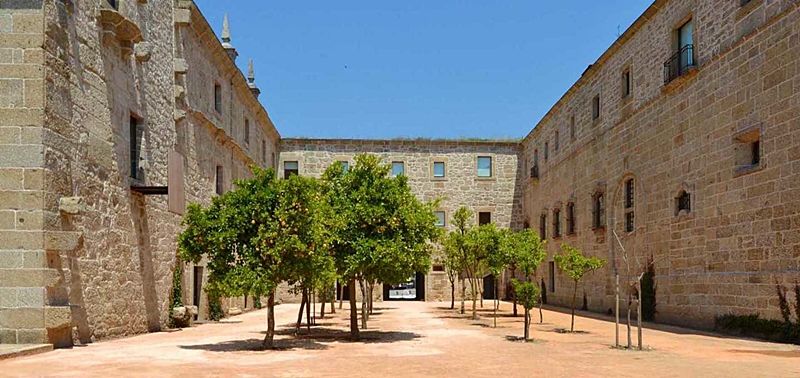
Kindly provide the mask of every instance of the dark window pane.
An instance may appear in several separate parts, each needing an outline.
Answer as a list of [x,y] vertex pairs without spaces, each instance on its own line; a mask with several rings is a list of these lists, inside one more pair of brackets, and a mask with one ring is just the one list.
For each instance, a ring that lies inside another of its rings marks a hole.
[[491,213],[489,212],[479,212],[478,215],[478,221],[479,225],[485,225],[491,223]]

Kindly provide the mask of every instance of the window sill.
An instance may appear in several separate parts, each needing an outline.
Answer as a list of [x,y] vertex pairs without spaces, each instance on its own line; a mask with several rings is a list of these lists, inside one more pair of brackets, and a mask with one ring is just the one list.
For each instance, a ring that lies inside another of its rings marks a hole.
[[476,176],[475,181],[479,181],[488,182],[496,181],[496,178],[494,177],[477,177]]
[[447,179],[446,177],[432,177],[431,180],[432,181],[444,182],[448,180]]
[[740,166],[736,168],[735,168],[733,177],[735,178],[738,177],[746,175],[752,173],[760,171],[764,169],[764,164],[758,164],[756,165],[752,165]]

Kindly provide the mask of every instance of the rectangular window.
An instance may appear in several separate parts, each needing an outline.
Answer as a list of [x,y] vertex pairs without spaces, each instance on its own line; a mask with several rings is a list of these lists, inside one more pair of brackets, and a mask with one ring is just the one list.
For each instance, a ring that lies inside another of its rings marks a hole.
[[600,116],[600,97],[601,96],[597,95],[592,99],[592,118],[593,120],[597,120]]
[[432,267],[432,271],[435,272],[444,272],[445,270],[445,269],[444,265],[440,264],[433,264]]
[[622,75],[622,97],[625,98],[629,97],[631,93],[631,79],[630,70],[625,70]]
[[750,163],[751,165],[756,166],[760,164],[760,140],[755,140],[750,144],[750,148],[751,156]]
[[339,162],[343,167],[343,168],[346,173],[349,169],[349,163],[348,161],[340,160]]
[[446,213],[443,211],[435,211],[434,213],[436,217],[436,221],[435,225],[441,227],[445,227],[446,223]]
[[445,170],[445,163],[440,161],[438,162],[434,162],[433,165],[433,177],[438,178],[444,178],[446,173]]
[[222,113],[222,89],[220,84],[216,83],[214,85],[214,108],[218,113]]
[[244,140],[246,145],[249,145],[250,141],[250,124],[248,119],[246,118],[245,117],[244,128]]
[[556,276],[555,264],[553,261],[549,261],[551,262],[548,262],[549,284],[549,291],[551,292],[555,292],[555,285],[556,279],[555,274]]
[[688,51],[684,53],[684,50],[688,50],[693,46],[693,20],[690,19],[678,29],[678,42],[679,44],[678,49],[681,54],[681,67],[689,67],[694,65],[693,58],[693,54],[688,53]]
[[760,167],[761,163],[762,150],[760,140],[760,129],[756,128],[740,133],[734,137],[735,147],[735,152],[736,174],[742,174],[758,169]]
[[675,203],[676,201],[676,205],[675,216],[679,215],[682,211],[686,213],[691,212],[691,197],[690,193],[689,193],[684,190],[682,190],[676,198]]
[[299,165],[298,161],[285,161],[284,164],[284,178],[286,179],[293,175],[298,175],[299,173]]
[[549,158],[549,143],[547,142],[545,142],[544,147],[544,157],[545,163]]
[[266,142],[267,141],[263,140],[261,142],[261,157],[262,163],[266,165],[267,161],[266,148]]
[[224,171],[222,166],[217,164],[215,172],[215,190],[217,195],[222,195],[224,192]]
[[575,117],[576,116],[572,115],[570,121],[570,137],[573,142],[576,138],[576,126]]
[[134,179],[141,179],[140,170],[141,147],[142,131],[141,122],[135,116],[131,115],[129,119],[129,149],[130,171],[130,177]]
[[481,225],[486,225],[491,223],[492,221],[491,216],[491,212],[479,212],[478,215],[478,224]]
[[575,220],[574,203],[568,203],[566,207],[567,235],[571,235],[575,234]]
[[605,226],[605,216],[604,214],[605,210],[604,197],[603,193],[596,193],[593,198],[593,228],[597,229]]
[[553,212],[553,238],[557,238],[561,237],[561,233],[560,214],[560,209],[554,209]]
[[547,216],[544,212],[540,215],[539,230],[540,237],[543,241],[547,239],[547,230],[546,228]]
[[554,148],[555,152],[558,152],[560,148],[560,135],[559,131],[555,131],[554,142]]
[[479,156],[477,159],[477,177],[492,177],[492,158],[487,156]]
[[625,213],[625,231],[630,233],[634,231],[634,211],[630,211]]
[[393,177],[404,175],[404,162],[400,161],[396,161],[392,162],[392,169],[391,173]]
[[633,179],[629,179],[625,181],[625,209],[632,208],[634,204],[634,181]]

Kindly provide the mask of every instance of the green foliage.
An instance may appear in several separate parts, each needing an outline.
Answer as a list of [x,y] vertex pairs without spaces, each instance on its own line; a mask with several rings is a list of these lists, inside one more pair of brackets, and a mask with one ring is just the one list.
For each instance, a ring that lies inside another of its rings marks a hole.
[[794,324],[777,320],[765,319],[760,318],[759,314],[745,315],[729,315],[716,316],[715,321],[715,330],[742,336],[760,338],[773,341],[796,344],[800,345],[800,324]]
[[[787,297],[787,289],[783,285],[776,283],[776,289],[778,298],[779,308],[783,319],[785,323],[791,323],[791,311],[789,303]],[[797,299],[800,301],[800,298]]]
[[178,326],[172,316],[173,314],[173,308],[183,306],[182,295],[182,272],[183,274],[182,264],[179,258],[175,258],[177,259],[175,267],[173,271],[173,278],[171,295],[169,313],[169,324],[170,328],[175,328]]
[[220,295],[218,291],[213,289],[211,290],[206,290],[208,297],[208,317],[210,320],[217,321],[224,317],[224,313],[222,308],[220,299]]
[[502,254],[506,257],[507,265],[521,270],[526,278],[534,274],[539,265],[544,261],[547,255],[546,248],[546,241],[541,240],[537,233],[529,229],[525,229],[515,232],[507,232],[501,245],[501,249],[505,250]]
[[263,307],[260,296],[254,296],[253,299],[253,305],[255,309],[260,309]]
[[652,321],[655,319],[656,307],[656,296],[655,273],[655,269],[652,258],[649,259],[647,269],[642,277],[641,285],[642,293],[642,318],[646,321]]
[[517,299],[522,306],[527,310],[534,308],[538,302],[542,291],[536,283],[528,281],[519,281],[515,279],[512,282]]
[[485,268],[494,275],[498,275],[505,267],[508,259],[504,254],[505,249],[501,248],[501,243],[504,237],[504,232],[500,231],[494,224],[486,224],[470,229],[467,233],[465,239],[465,245],[467,252],[467,262],[472,266],[478,268]]
[[453,214],[453,223],[456,228],[457,232],[461,234],[461,235],[465,235],[472,225],[471,226],[471,221],[473,218],[473,212],[466,207],[462,206]]
[[340,163],[333,164],[323,175],[325,190],[331,211],[327,219],[327,224],[332,233],[331,247],[337,273],[346,281],[351,279],[376,280],[386,283],[400,283],[418,271],[429,270],[431,250],[430,242],[437,239],[442,231],[435,226],[434,203],[422,203],[412,193],[405,176],[390,177],[390,165],[383,164],[378,156],[363,154],[355,157],[355,165],[346,171]]
[[599,269],[605,265],[605,260],[595,257],[588,257],[583,255],[580,250],[565,243],[560,246],[564,254],[554,256],[554,259],[557,266],[572,279],[576,282],[580,281],[584,275],[595,270]]

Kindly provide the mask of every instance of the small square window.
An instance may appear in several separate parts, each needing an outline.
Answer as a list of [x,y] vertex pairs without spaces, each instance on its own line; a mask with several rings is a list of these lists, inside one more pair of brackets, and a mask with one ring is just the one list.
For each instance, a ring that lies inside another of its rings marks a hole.
[[676,208],[675,213],[676,216],[683,212],[687,213],[691,212],[691,197],[690,193],[686,192],[685,190],[681,190],[681,191],[675,199]]
[[298,175],[299,173],[299,165],[298,161],[285,161],[284,164],[284,179],[288,178],[293,175]]
[[345,172],[347,172],[349,169],[349,163],[348,161],[340,160],[341,161],[337,161],[342,165]]
[[404,175],[405,166],[404,168],[404,162],[398,161],[394,161],[396,162],[392,162],[392,169],[391,173],[393,177]]
[[445,270],[444,265],[440,264],[436,264],[432,265],[432,271],[435,272],[444,272]]
[[746,173],[760,168],[762,161],[762,149],[760,141],[760,129],[753,129],[739,134],[734,138],[735,144],[735,160],[737,173]]
[[479,212],[478,215],[478,224],[481,225],[486,225],[491,223],[492,221],[491,216],[491,212]]
[[446,173],[445,168],[445,163],[440,161],[438,162],[434,162],[433,165],[433,177],[438,178],[444,178]]
[[446,223],[446,213],[443,211],[435,211],[434,213],[436,217],[436,221],[435,225],[439,227],[445,227]]
[[492,177],[492,158],[487,156],[479,156],[477,159],[477,173],[478,177]]

